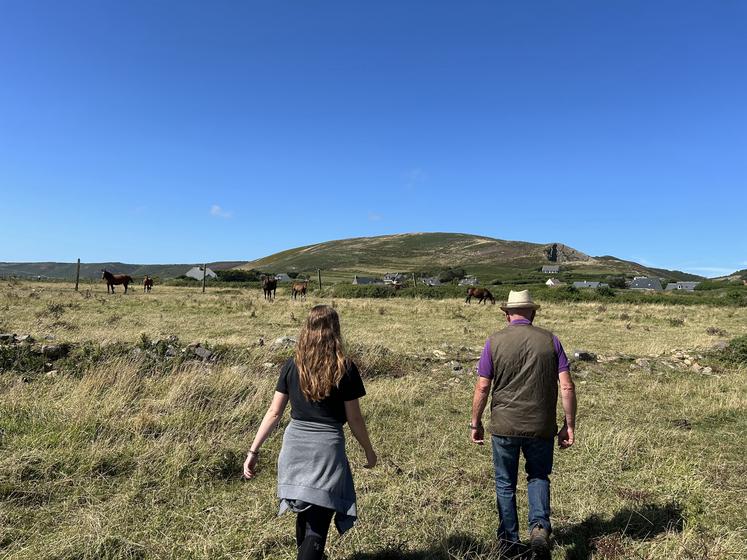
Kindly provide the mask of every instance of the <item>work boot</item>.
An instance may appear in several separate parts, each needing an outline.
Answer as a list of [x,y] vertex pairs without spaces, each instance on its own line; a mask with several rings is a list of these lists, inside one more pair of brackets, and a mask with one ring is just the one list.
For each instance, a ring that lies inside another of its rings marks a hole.
[[550,560],[550,538],[549,531],[540,525],[537,525],[530,530],[530,546],[532,553],[533,560]]

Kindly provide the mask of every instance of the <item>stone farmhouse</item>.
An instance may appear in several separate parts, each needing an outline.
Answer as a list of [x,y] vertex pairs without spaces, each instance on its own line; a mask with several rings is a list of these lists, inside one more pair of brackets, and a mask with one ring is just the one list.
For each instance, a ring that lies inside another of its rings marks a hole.
[[684,291],[691,292],[695,290],[695,287],[701,282],[689,281],[682,282],[668,283],[664,291]]
[[355,275],[354,276],[352,284],[355,285],[383,285],[385,284],[384,280],[377,278],[367,277]]

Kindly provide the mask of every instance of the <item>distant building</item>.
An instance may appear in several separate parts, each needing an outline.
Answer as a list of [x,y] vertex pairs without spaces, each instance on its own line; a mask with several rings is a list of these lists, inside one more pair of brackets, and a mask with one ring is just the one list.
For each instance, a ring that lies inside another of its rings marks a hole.
[[185,273],[185,276],[201,281],[203,280],[203,275],[208,278],[217,278],[217,274],[210,269],[206,267],[203,274],[203,266],[195,266]]
[[275,275],[275,279],[279,282],[289,282],[292,280],[288,274],[286,273],[280,273]]
[[544,265],[546,266],[542,266],[541,272],[547,274],[556,274],[559,272],[560,266],[558,265]]
[[477,278],[473,276],[467,276],[459,281],[459,285],[462,286],[476,286],[478,283]]
[[352,284],[355,285],[384,285],[384,280],[376,278],[366,277],[355,275]]
[[676,290],[691,292],[695,290],[695,287],[701,282],[694,282],[689,281],[685,282],[668,283],[664,291],[678,291]]
[[636,277],[632,282],[629,287],[632,291],[633,290],[662,291],[662,286],[660,281],[658,278],[640,277]]
[[428,278],[422,278],[421,281],[424,284],[432,287],[441,285],[441,281],[438,278],[434,277],[430,277]]
[[384,284],[400,284],[404,283],[407,279],[406,275],[402,273],[387,273],[384,277]]
[[579,281],[573,283],[573,287],[578,289],[582,289],[589,288],[594,289],[602,287],[609,287],[609,284],[600,282],[592,281]]
[[555,278],[549,278],[545,283],[547,286],[552,287],[556,287],[562,285],[561,281]]

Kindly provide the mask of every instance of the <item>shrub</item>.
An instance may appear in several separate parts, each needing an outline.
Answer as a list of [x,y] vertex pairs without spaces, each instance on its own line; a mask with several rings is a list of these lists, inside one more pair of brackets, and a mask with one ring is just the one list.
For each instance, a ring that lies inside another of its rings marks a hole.
[[605,286],[601,286],[597,288],[596,289],[596,294],[603,297],[613,297],[615,296],[615,292],[609,287]]
[[747,334],[733,338],[729,343],[729,344],[724,351],[724,357],[728,362],[743,364],[747,364]]
[[226,282],[256,282],[260,281],[261,273],[253,269],[251,270],[240,270],[230,269],[228,270],[218,270],[216,273],[218,280]]

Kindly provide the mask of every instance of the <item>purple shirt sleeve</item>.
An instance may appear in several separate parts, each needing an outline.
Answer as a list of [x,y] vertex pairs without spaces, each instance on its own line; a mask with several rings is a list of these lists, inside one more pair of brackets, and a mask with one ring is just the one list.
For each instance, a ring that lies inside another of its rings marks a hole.
[[477,368],[478,376],[489,379],[493,379],[493,371],[492,354],[490,346],[490,340],[487,339],[479,360]]
[[558,360],[558,373],[565,371],[570,372],[570,368],[569,361],[565,352],[557,336],[553,335],[553,343]]

